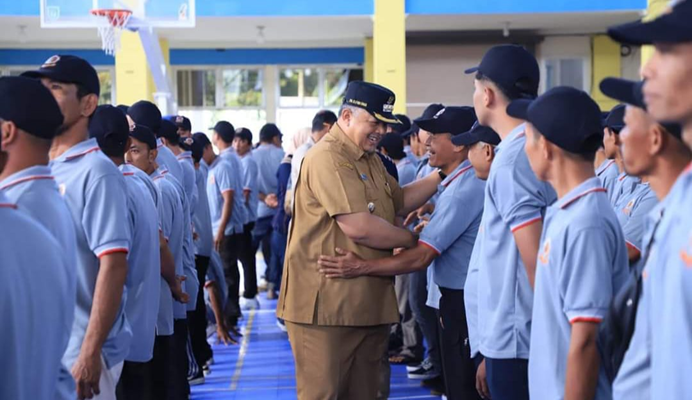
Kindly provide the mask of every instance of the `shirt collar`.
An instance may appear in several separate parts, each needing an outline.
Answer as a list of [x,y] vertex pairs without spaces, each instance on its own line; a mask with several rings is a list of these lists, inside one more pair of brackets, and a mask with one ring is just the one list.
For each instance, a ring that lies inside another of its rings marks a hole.
[[606,192],[606,189],[602,187],[600,179],[596,177],[591,177],[593,178],[588,179],[573,189],[555,203],[555,206],[559,208],[564,209],[568,207],[575,202],[581,198],[592,193],[599,192]]
[[473,168],[472,167],[468,159],[463,161],[460,165],[455,168],[455,170],[444,179],[439,186],[440,192],[444,191],[448,186],[458,178],[466,172]]
[[156,142],[157,144],[157,148],[162,148],[160,147],[164,146],[163,142],[161,138],[157,138]]
[[163,171],[162,167],[159,167],[153,172],[149,175],[152,180],[156,180],[162,178],[164,170]]
[[17,208],[16,204],[12,203],[1,190],[0,193],[0,208],[10,208],[15,209]]
[[186,159],[190,159],[192,158],[192,154],[191,151],[182,151],[177,157],[178,160]]
[[42,165],[36,165],[17,172],[0,181],[0,191],[13,186],[35,180],[54,180],[50,167]]
[[215,168],[222,159],[220,154],[219,156],[217,156],[209,167],[211,169]]
[[72,160],[83,156],[92,152],[101,151],[95,138],[90,138],[75,145],[69,149],[59,157],[53,161],[58,162],[64,162]]
[[522,123],[513,129],[508,136],[497,145],[495,149],[496,152],[500,150],[504,147],[505,143],[509,143],[516,139],[516,138],[524,136],[525,134],[526,123]]
[[235,149],[234,151],[233,147],[228,147],[228,148],[221,150],[220,151],[219,155],[224,154],[231,154],[235,153]]
[[341,129],[336,122],[328,134],[329,135],[341,144],[343,149],[347,152],[350,157],[356,160],[360,160],[365,154],[365,151],[359,147],[349,138],[346,135]]

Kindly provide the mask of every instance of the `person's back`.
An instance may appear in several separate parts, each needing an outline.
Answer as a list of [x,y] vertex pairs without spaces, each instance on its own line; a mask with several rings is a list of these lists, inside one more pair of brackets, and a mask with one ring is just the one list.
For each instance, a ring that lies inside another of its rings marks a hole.
[[[258,188],[260,192],[266,194],[277,193],[278,186],[278,182],[276,178],[276,173],[284,156],[284,151],[273,144],[262,143],[257,149],[253,151],[253,156],[257,164],[259,172],[258,179]],[[260,201],[258,206],[257,219],[274,215],[276,210],[267,206],[264,202]]]
[[67,288],[72,286],[69,275],[64,274],[68,267],[66,256],[59,242],[44,228],[19,211],[16,206],[0,193],[0,246],[3,261],[0,270],[0,305],[3,317],[3,329],[0,335],[0,352],[8,366],[0,377],[0,399],[47,399],[55,397],[62,357],[66,343],[66,336],[57,333],[63,331],[66,322],[73,318],[74,298]]

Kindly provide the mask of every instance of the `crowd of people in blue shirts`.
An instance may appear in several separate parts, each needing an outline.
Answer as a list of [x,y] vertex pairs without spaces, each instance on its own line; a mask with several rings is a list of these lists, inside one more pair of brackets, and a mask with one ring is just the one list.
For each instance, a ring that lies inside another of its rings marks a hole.
[[[608,29],[613,40],[632,45],[654,44],[653,56],[642,68],[642,82],[608,78],[599,83],[602,93],[622,103],[605,114],[585,91],[559,86],[538,96],[540,74],[536,58],[520,45],[492,46],[477,67],[465,71],[474,77],[473,108],[432,104],[413,122],[399,114],[378,145],[378,155],[402,186],[436,173],[442,177],[438,192],[430,201],[399,224],[417,234],[417,244],[379,260],[364,260],[349,252],[319,258],[320,272],[328,279],[351,279],[363,275],[394,276],[401,323],[393,327],[381,374],[392,364],[407,364],[409,377],[452,399],[692,399],[692,227],[692,23],[692,1],[687,0],[652,22],[639,21]],[[0,303],[3,325],[0,348],[7,367],[0,376],[0,399],[184,399],[214,365],[207,329],[214,326],[218,342],[236,344],[243,311],[259,307],[256,253],[260,248],[267,263],[268,298],[275,298],[280,285],[291,214],[291,193],[305,155],[340,119],[331,111],[321,111],[314,116],[311,135],[288,156],[282,151],[282,133],[274,123],[263,126],[256,146],[251,131],[221,120],[207,133],[193,131],[188,117],[163,115],[155,104],[143,100],[129,106],[98,105],[99,79],[92,65],[76,56],[57,55],[19,77],[0,77]]]

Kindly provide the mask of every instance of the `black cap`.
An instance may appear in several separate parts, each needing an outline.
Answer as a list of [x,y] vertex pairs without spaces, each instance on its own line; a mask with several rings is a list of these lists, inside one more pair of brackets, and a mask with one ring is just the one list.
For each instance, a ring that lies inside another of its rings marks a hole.
[[196,132],[198,133],[193,134],[193,138],[196,143],[198,142],[202,145],[202,149],[206,148],[206,147],[211,145],[211,141],[209,139],[207,135],[201,132]]
[[187,117],[180,115],[176,115],[174,116],[168,116],[167,119],[175,124],[177,128],[180,128],[186,131],[191,131],[191,122]]
[[406,157],[404,150],[404,145],[403,138],[399,134],[395,133],[390,133],[383,136],[378,145],[378,149],[382,149],[386,150],[388,156],[395,160],[400,160]]
[[147,126],[155,135],[158,135],[161,125],[162,116],[160,111],[156,105],[151,102],[144,100],[137,102],[128,108],[128,114],[135,123],[138,124]]
[[454,136],[469,131],[477,119],[473,107],[465,106],[458,107],[456,106],[450,106],[442,109],[435,114],[432,118],[426,119],[416,119],[415,122],[420,128],[433,134],[450,133]]
[[259,135],[261,141],[268,142],[272,141],[274,137],[281,137],[282,134],[279,128],[275,124],[271,123],[266,123],[261,129]]
[[231,123],[227,121],[218,121],[213,129],[221,138],[224,142],[229,143],[233,141],[235,134],[235,129]]
[[251,131],[247,128],[242,127],[244,128],[240,128],[236,129],[235,133],[235,137],[242,139],[246,141],[250,144],[254,143],[253,142],[253,135]]
[[[600,84],[600,89],[605,95],[614,99],[642,109],[647,110],[642,91],[644,81],[633,81],[617,78],[605,78]],[[672,135],[679,139],[682,137],[682,128],[680,124],[676,123],[666,123],[659,123]],[[623,126],[624,124],[624,112],[625,110],[623,106]]]
[[[426,108],[422,114],[418,119],[428,119],[434,117],[440,110],[444,108],[444,105],[439,103],[433,103],[426,107]],[[406,131],[401,133],[402,137],[405,138],[413,134],[417,134],[419,130],[419,126],[415,123],[415,119],[412,124],[410,129]]]
[[110,156],[121,156],[125,149],[125,145],[129,136],[130,127],[126,117],[119,109],[110,105],[102,105],[97,107],[89,123],[89,136],[96,139],[100,147],[104,153]]
[[343,104],[363,108],[379,121],[390,124],[400,123],[393,114],[395,99],[395,95],[391,90],[379,85],[362,81],[353,81],[347,86]]
[[191,151],[192,149],[191,147],[193,143],[193,139],[190,137],[180,137],[178,141],[178,145],[185,151]]
[[146,126],[142,125],[135,125],[131,127],[130,134],[131,137],[146,144],[149,148],[149,150],[153,150],[157,149],[156,137],[155,136],[151,129]]
[[100,93],[100,84],[97,72],[86,60],[75,56],[67,55],[54,55],[44,62],[42,66],[37,70],[24,72],[22,75],[30,78],[38,78],[45,77],[54,81],[81,85],[87,90],[87,94],[94,94],[98,96]]
[[205,143],[199,138],[199,135],[203,135],[206,139],[207,137],[203,132],[199,132],[194,134],[191,138],[184,138],[187,140],[192,140],[192,142],[190,150],[194,161],[198,162],[202,159],[205,147],[206,147]]
[[624,119],[625,111],[626,107],[624,104],[619,104],[612,109],[608,114],[605,120],[605,126],[609,128],[615,132],[615,133],[619,133],[625,126]]
[[53,139],[64,121],[63,115],[52,93],[39,81],[24,77],[2,77],[0,81],[0,118],[6,121],[11,121],[21,130],[34,136],[45,139]]
[[401,134],[410,130],[412,126],[411,119],[410,121],[409,117],[403,114],[396,114],[395,116],[400,123],[396,124],[391,124],[392,130],[396,133]]
[[678,2],[670,11],[649,22],[638,21],[612,27],[608,29],[608,34],[616,41],[626,44],[638,45],[658,43],[675,43],[692,42],[692,1],[688,0]]
[[160,123],[160,128],[157,135],[158,137],[165,138],[170,141],[177,144],[180,139],[180,137],[177,131],[178,127],[172,122],[170,120],[162,119]]
[[502,141],[500,137],[491,127],[482,126],[476,121],[470,131],[457,135],[452,138],[452,143],[457,146],[470,146],[475,144],[481,142],[496,146]]
[[578,154],[582,154],[595,152],[602,144],[602,132],[601,111],[597,103],[586,93],[577,89],[565,86],[553,88],[534,100],[520,99],[511,102],[507,108],[507,114],[513,117],[527,121],[533,125],[545,138],[567,152]]
[[486,52],[479,66],[465,70],[466,74],[479,72],[488,78],[502,89],[515,98],[535,98],[538,92],[540,73],[538,64],[534,56],[523,47],[518,45],[499,45],[493,47]]
[[129,106],[122,104],[118,105],[115,107],[120,110],[123,114],[127,115],[128,113]]

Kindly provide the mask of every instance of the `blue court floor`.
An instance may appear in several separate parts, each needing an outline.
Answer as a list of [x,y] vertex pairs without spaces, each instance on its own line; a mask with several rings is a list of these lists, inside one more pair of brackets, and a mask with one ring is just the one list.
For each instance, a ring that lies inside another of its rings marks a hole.
[[[231,346],[213,345],[215,363],[212,367],[212,372],[206,378],[205,384],[193,387],[191,399],[196,400],[217,399],[232,400],[255,400],[296,399],[295,371],[288,337],[276,325],[275,311],[276,301],[270,301],[262,294],[260,310],[246,311],[242,324],[244,336],[238,345]],[[429,390],[422,388],[419,381],[407,380],[405,366],[392,366],[391,392],[390,399],[439,399],[439,397],[431,396]],[[215,336],[209,340],[215,341]]]

